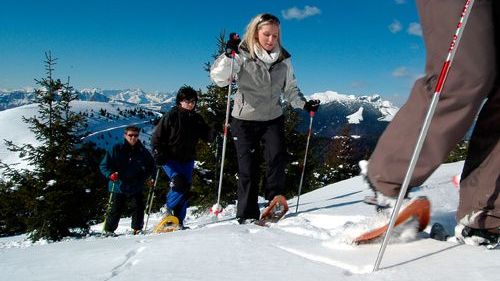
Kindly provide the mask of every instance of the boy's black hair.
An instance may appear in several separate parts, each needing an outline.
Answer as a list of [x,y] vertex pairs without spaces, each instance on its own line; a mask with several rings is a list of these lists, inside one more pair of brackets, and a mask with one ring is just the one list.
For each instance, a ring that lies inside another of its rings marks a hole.
[[140,128],[136,126],[132,125],[128,125],[130,126],[125,127],[124,131],[125,133],[129,131],[138,132],[140,132]]
[[191,87],[186,85],[184,86],[183,86],[178,90],[176,98],[176,104],[180,106],[180,102],[184,100],[194,100],[196,103],[198,99],[198,92]]

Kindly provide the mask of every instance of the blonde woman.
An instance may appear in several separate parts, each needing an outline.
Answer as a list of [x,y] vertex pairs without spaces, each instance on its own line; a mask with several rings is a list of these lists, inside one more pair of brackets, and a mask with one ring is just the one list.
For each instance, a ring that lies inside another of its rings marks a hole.
[[316,112],[319,107],[319,101],[315,100],[307,101],[297,86],[289,54],[282,46],[281,39],[280,20],[275,16],[264,12],[253,18],[248,25],[242,42],[236,33],[231,33],[227,44],[225,53],[220,55],[213,64],[210,74],[213,81],[219,86],[223,87],[229,84],[231,72],[235,75],[238,88],[234,101],[231,124],[231,132],[235,142],[239,168],[237,197],[238,195],[237,216],[239,223],[247,223],[259,219],[260,213],[257,201],[260,181],[258,157],[262,143],[266,168],[266,176],[264,181],[265,193],[265,199],[272,200],[275,196],[283,194],[285,181],[285,160],[284,121],[281,98],[286,100],[294,107]]

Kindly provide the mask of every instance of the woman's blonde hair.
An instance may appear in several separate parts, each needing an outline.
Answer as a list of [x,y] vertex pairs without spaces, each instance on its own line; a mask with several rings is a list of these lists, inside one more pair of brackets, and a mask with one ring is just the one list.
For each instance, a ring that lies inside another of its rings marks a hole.
[[278,42],[279,46],[282,46],[281,39],[281,34],[280,23],[279,19],[275,16],[271,14],[267,13],[263,13],[257,15],[251,20],[247,26],[246,31],[243,38],[243,42],[245,42],[249,51],[250,56],[253,60],[256,57],[255,52],[255,46],[258,41],[257,34],[258,30],[263,26],[269,24],[273,24],[277,26],[279,31],[278,36]]

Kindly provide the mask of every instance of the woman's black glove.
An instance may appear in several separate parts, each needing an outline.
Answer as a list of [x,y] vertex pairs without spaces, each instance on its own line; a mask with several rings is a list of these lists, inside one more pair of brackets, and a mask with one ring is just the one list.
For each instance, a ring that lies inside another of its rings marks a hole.
[[234,50],[235,53],[239,53],[238,47],[241,41],[241,40],[238,34],[236,33],[230,33],[229,38],[229,39],[226,44],[225,51],[225,55],[230,58],[232,58],[232,54]]
[[308,112],[317,112],[318,108],[319,110],[320,100],[317,100],[313,99],[308,101],[307,101],[304,106],[304,110],[306,110]]

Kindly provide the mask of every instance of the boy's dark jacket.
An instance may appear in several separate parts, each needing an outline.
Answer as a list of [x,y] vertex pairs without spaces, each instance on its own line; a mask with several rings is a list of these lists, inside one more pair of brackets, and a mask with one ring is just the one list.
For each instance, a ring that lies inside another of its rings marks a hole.
[[151,139],[155,160],[157,165],[164,165],[168,160],[172,160],[183,163],[194,160],[196,156],[196,145],[200,139],[210,142],[214,139],[214,130],[209,127],[200,115],[193,110],[189,111],[180,109],[175,105],[170,111],[162,117],[156,127]]
[[145,181],[154,173],[154,161],[151,154],[143,145],[139,140],[134,146],[131,146],[125,139],[123,143],[119,143],[114,145],[111,151],[107,151],[105,156],[100,164],[101,173],[107,178],[114,172],[118,172],[119,179],[113,183],[110,179],[108,186],[109,191],[120,193],[134,194],[143,191]]

